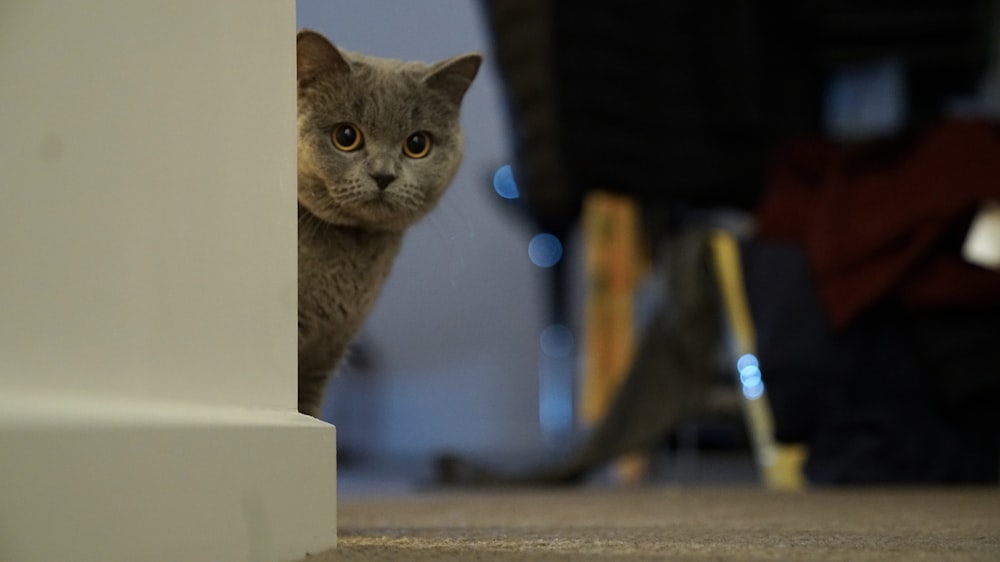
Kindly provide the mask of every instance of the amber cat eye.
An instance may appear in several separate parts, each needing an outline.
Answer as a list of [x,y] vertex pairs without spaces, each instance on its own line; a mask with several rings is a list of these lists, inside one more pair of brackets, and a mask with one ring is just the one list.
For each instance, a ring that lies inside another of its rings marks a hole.
[[349,152],[359,149],[363,143],[363,136],[359,129],[354,124],[344,123],[335,127],[332,136],[332,140],[335,147],[342,151]]
[[429,153],[431,146],[431,140],[429,134],[421,131],[411,134],[406,140],[403,145],[403,151],[406,156],[416,159],[425,157]]

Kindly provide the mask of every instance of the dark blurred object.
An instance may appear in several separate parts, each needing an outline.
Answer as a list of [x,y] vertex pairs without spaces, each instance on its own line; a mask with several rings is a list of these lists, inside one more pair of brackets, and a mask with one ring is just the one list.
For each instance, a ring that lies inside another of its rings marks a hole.
[[583,193],[594,188],[629,193],[645,201],[656,200],[700,206],[753,207],[761,187],[765,163],[774,147],[797,135],[820,133],[822,92],[829,74],[840,66],[894,56],[905,66],[908,85],[907,124],[917,130],[937,121],[947,98],[970,90],[980,76],[987,58],[989,1],[963,0],[873,0],[800,2],[792,0],[663,1],[533,0],[486,0],[500,70],[508,92],[516,139],[518,180],[531,212],[542,225],[570,223],[578,214]]
[[846,328],[835,332],[827,320],[802,247],[757,239],[743,242],[741,252],[745,283],[757,333],[757,353],[765,377],[775,422],[775,438],[784,442],[807,444],[811,452],[804,470],[811,482],[827,484],[948,483],[996,483],[1000,472],[1000,357],[995,349],[1000,328],[1000,304],[909,309],[897,301],[882,302],[868,309]]
[[846,148],[820,139],[799,140],[776,155],[768,189],[758,210],[758,238],[743,245],[743,271],[758,335],[758,355],[766,373],[778,440],[808,444],[810,452],[805,471],[812,482],[823,483],[996,483],[1000,474],[1000,359],[996,347],[1000,333],[1000,273],[964,261],[961,249],[971,218],[984,200],[1000,200],[1000,126],[986,122],[957,120],[943,122],[922,135]]
[[909,309],[934,307],[1000,304],[1000,273],[976,266],[963,259],[961,248],[971,220],[984,201],[1000,201],[1000,125],[984,121],[946,120],[923,134],[871,143],[856,147],[838,145],[821,139],[799,139],[775,156],[767,190],[757,211],[757,237],[802,245],[826,312],[834,329],[844,329],[875,304],[888,299],[898,300]]
[[[666,237],[698,231],[697,209],[731,207],[753,210],[760,203],[766,168],[777,148],[798,137],[822,135],[824,91],[831,76],[846,67],[890,58],[905,70],[904,128],[915,135],[935,126],[952,96],[968,94],[981,76],[988,57],[990,1],[917,0],[596,1],[596,0],[485,0],[515,132],[517,163],[514,166],[526,211],[544,229],[564,233],[580,212],[583,195],[597,188],[636,196],[647,210],[648,229]],[[712,299],[675,290],[661,311],[609,413],[570,458],[534,472],[504,477],[458,458],[443,459],[441,473],[446,482],[576,481],[592,468],[623,452],[653,449],[685,413],[702,405],[704,366],[692,354],[708,354],[704,333],[695,347],[679,344],[690,326],[668,322],[669,308]],[[887,449],[899,429],[936,421],[911,417],[915,402],[903,397],[899,410],[880,408],[905,379],[896,368],[914,368],[904,360],[880,362],[875,355],[858,354],[845,370],[828,379],[832,387],[812,385],[791,361],[783,398],[794,401],[800,392],[855,393],[863,399],[870,391],[874,423],[869,420],[808,419],[808,414],[777,406],[777,415],[800,416],[800,436],[815,447],[809,474],[827,482],[877,480],[864,467],[879,451],[893,451],[886,477],[926,481],[935,479],[978,481],[981,467],[956,472],[892,470],[958,450],[908,443]],[[946,376],[967,363],[945,346],[919,361],[922,377]],[[866,428],[888,427],[869,433],[877,441],[852,465],[852,435],[863,435]],[[807,323],[829,332],[824,308],[813,302]],[[992,328],[957,316],[953,320],[975,333]],[[805,341],[805,347],[825,351],[839,349],[827,340]],[[870,389],[854,383],[868,379],[868,369],[885,370]],[[932,325],[912,337],[923,342],[949,323]],[[993,381],[992,371],[970,374],[973,380]],[[790,323],[784,337],[807,334]],[[832,431],[814,431],[808,427],[832,422]],[[781,396],[781,376],[767,386]],[[862,434],[836,430],[853,424]],[[850,466],[837,468],[828,463],[841,459]],[[946,409],[964,405],[964,398],[950,402]],[[849,400],[836,402],[837,408],[858,404]],[[922,453],[894,455],[907,447]],[[671,275],[688,275],[692,272],[670,270]]]

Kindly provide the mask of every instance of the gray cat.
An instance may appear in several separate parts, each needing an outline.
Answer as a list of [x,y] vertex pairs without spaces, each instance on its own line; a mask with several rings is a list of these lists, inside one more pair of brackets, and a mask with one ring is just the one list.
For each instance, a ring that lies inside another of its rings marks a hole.
[[483,59],[479,54],[466,54],[430,65],[379,58],[341,51],[317,32],[305,30],[297,35],[298,115],[298,340],[299,412],[318,416],[327,378],[339,364],[371,308],[399,250],[405,230],[433,208],[453,178],[463,157],[463,141],[459,123],[460,104]]

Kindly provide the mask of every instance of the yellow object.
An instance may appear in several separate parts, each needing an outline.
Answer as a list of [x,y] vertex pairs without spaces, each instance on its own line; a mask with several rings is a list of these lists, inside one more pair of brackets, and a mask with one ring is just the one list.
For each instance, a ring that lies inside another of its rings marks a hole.
[[631,365],[635,349],[633,299],[640,272],[640,256],[638,226],[638,206],[632,198],[603,192],[591,192],[584,201],[582,222],[587,284],[586,291],[582,398],[581,417],[584,424],[593,424],[602,419]]
[[[648,259],[643,254],[639,231],[639,210],[637,202],[630,197],[602,192],[591,192],[583,202],[583,236],[587,276],[584,340],[584,376],[582,388],[581,419],[587,425],[596,424],[604,417],[633,362],[636,347],[633,309],[635,290],[641,276],[648,268]],[[615,463],[613,472],[618,482],[627,485],[640,484],[647,479],[650,464],[648,453],[635,453],[621,456]]]
[[[781,445],[774,441],[774,423],[766,392],[757,398],[743,400],[743,409],[752,442],[757,464],[765,484],[769,488],[779,490],[800,490],[806,485],[801,469],[807,451],[803,445]],[[738,243],[729,232],[717,230],[712,233],[710,240],[713,260],[723,300],[725,312],[738,357],[756,350],[755,332],[747,298],[745,294]]]

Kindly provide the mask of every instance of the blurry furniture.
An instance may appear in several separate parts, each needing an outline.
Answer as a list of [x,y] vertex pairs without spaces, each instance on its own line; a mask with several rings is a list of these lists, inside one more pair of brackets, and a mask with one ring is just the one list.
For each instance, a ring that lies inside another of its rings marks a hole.
[[757,345],[775,416],[775,436],[778,440],[810,443],[810,453],[804,469],[811,481],[826,483],[996,483],[1000,469],[1000,364],[995,346],[1000,329],[1000,272],[968,262],[961,251],[972,219],[987,200],[1000,200],[1000,122],[948,118],[922,132],[852,146],[820,139],[800,139],[775,155],[767,193],[757,211],[757,236],[741,244],[742,268],[758,334]]
[[[900,112],[904,131],[919,133],[938,123],[947,100],[972,89],[988,55],[988,1],[923,0],[915,2],[830,0],[806,3],[790,1],[644,2],[494,0],[485,2],[516,135],[518,183],[526,200],[522,210],[546,230],[564,232],[577,220],[586,194],[594,190],[618,191],[638,199],[650,244],[671,278],[664,290],[667,304],[640,339],[635,358],[606,415],[576,452],[535,472],[510,478],[571,482],[619,453],[652,448],[684,416],[701,407],[712,368],[710,358],[720,339],[718,274],[730,325],[747,327],[746,314],[733,313],[740,305],[733,295],[732,242],[709,243],[710,210],[730,207],[752,213],[759,205],[772,155],[792,138],[823,135],[824,89],[832,74],[845,67],[891,57],[905,73],[907,102]],[[446,463],[449,477],[498,481],[502,475],[463,463]],[[772,432],[765,418],[751,413],[760,459],[762,434]],[[742,351],[756,347],[744,328]],[[556,282],[551,299],[566,299]]]

